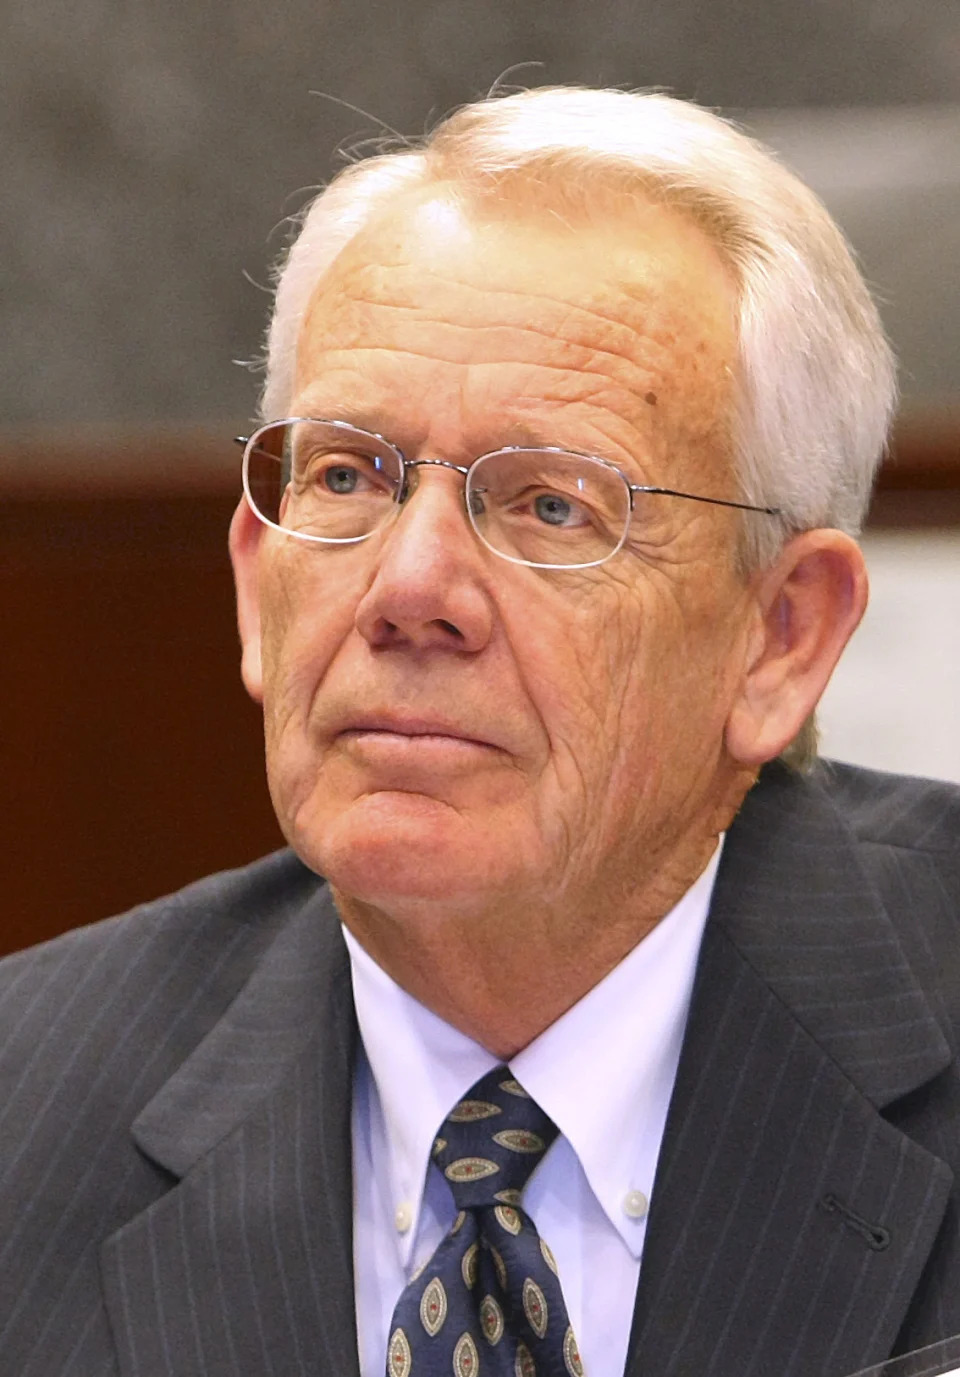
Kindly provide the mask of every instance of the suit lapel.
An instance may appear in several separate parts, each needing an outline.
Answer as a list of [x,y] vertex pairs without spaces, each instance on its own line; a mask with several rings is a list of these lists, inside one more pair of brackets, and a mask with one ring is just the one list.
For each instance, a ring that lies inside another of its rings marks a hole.
[[950,1063],[950,1052],[910,971],[889,920],[858,864],[854,840],[824,793],[778,769],[766,772],[728,836],[701,955],[691,1012],[657,1175],[627,1368],[630,1377],[769,1377],[841,1377],[888,1356],[940,1224],[953,1178],[947,1166],[886,1122],[877,1111],[920,1086]]
[[330,898],[323,892],[282,932],[229,1012],[141,1114],[133,1130],[139,1149],[170,1173],[175,1183],[167,1194],[105,1242],[101,1258],[106,1298],[123,1377],[235,1377],[246,1370],[286,1377],[333,1372],[348,1377],[358,1371],[353,1287],[350,1110],[356,1035],[348,960]]
[[[711,911],[654,1193],[628,1364],[630,1377],[841,1377],[889,1353],[938,1228],[952,1179],[947,1167],[878,1114],[945,1068],[951,1058],[879,901],[858,866],[855,844],[829,800],[814,786],[768,770],[730,831]],[[350,1107],[356,1034],[348,963],[329,897],[321,894],[285,927],[230,1010],[137,1120],[139,1149],[170,1174],[171,1190],[104,1243],[101,1268],[122,1377],[233,1377],[246,1370],[287,1377],[358,1374],[353,1290]]]

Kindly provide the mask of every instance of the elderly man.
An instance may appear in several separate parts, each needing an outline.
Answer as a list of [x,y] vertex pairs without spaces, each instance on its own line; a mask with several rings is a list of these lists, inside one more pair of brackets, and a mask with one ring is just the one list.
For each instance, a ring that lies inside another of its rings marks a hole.
[[583,1374],[593,1377],[836,1377],[960,1330],[960,1269],[951,1165],[960,1161],[957,1037],[958,797],[948,788],[813,764],[812,713],[868,595],[856,534],[892,411],[893,369],[875,311],[840,235],[814,197],[762,150],[711,114],[661,96],[544,89],[460,110],[424,143],[352,166],[312,205],[279,279],[262,424],[244,443],[244,495],[231,529],[246,687],[264,709],[269,787],[291,850],[10,961],[4,965],[1,1371],[23,1377],[297,1377]]

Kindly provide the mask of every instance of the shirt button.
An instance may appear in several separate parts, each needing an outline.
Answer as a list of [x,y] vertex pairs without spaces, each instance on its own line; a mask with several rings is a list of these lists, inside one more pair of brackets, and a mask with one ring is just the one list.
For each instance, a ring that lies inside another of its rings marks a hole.
[[642,1220],[646,1217],[648,1210],[648,1198],[641,1190],[631,1190],[623,1197],[622,1208],[625,1214],[632,1219]]
[[412,1223],[413,1213],[412,1208],[409,1202],[403,1201],[397,1207],[395,1213],[395,1225],[398,1232],[405,1233],[410,1229]]

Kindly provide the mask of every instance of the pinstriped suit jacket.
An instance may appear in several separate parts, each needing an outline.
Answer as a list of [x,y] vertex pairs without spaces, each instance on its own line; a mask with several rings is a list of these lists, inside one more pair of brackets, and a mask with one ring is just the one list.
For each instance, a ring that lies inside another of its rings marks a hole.
[[[356,1033],[347,959],[329,896],[317,879],[286,852],[0,964],[0,1377],[357,1377],[352,1278],[350,1104]],[[960,793],[952,788],[824,765],[808,780],[767,768],[730,831],[712,907],[653,1199],[627,1369],[631,1377],[835,1377],[960,1330],[960,1259],[954,1174],[960,1166],[960,1090],[955,1059],[960,997]]]

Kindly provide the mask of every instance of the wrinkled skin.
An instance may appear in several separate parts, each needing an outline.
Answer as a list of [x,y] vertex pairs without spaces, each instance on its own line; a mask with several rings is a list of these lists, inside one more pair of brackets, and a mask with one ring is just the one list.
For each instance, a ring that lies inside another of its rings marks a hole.
[[[242,508],[234,530],[246,686],[264,703],[270,791],[285,834],[307,864],[329,877],[345,920],[380,963],[426,1004],[504,1056],[522,1046],[602,977],[676,901],[701,870],[755,774],[757,759],[734,758],[724,738],[765,638],[761,598],[735,567],[736,514],[727,509],[661,498],[656,525],[601,568],[557,572],[514,566],[486,550],[467,524],[460,475],[429,468],[388,530],[357,546],[321,549],[265,530]],[[715,251],[696,228],[661,207],[635,220],[630,238],[521,218],[467,216],[435,192],[407,198],[352,243],[318,286],[303,324],[291,414],[345,419],[385,434],[411,458],[441,457],[458,464],[506,443],[541,443],[589,451],[612,461],[633,481],[736,498],[727,442],[735,357],[734,288]]]

